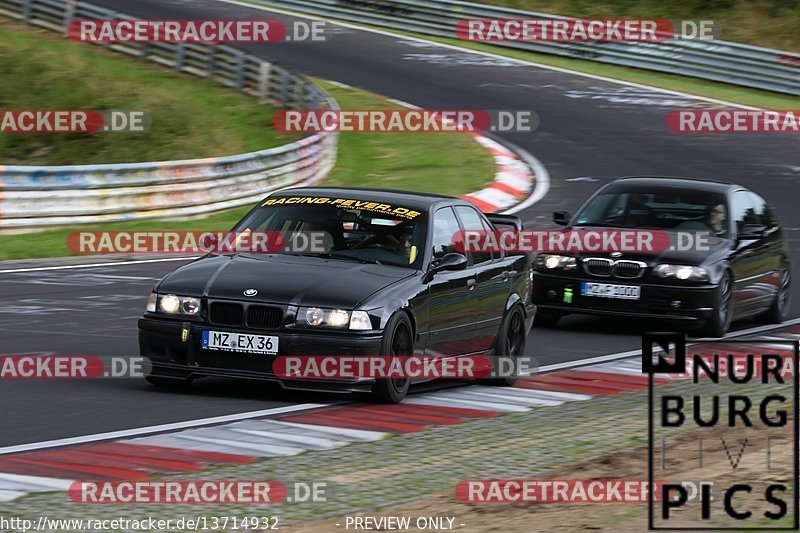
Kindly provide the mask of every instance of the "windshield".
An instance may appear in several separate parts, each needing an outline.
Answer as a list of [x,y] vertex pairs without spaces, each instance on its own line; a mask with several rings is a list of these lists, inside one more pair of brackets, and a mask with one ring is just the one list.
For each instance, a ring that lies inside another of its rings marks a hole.
[[[278,197],[267,199],[261,206],[252,211],[233,228],[232,232],[279,232],[288,246],[281,253],[369,262],[419,269],[427,228],[426,215],[408,207],[383,203],[345,198],[309,197]],[[303,243],[313,243],[304,248]]]
[[617,191],[602,193],[593,198],[575,218],[575,226],[594,226],[705,232],[711,232],[720,237],[728,236],[728,220],[725,196],[719,193],[681,189],[659,189],[649,188],[647,192],[636,190]]

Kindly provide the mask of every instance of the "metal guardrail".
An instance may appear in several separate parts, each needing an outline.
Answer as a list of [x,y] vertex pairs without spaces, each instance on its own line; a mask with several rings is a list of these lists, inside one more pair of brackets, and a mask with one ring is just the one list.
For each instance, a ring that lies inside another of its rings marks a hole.
[[[600,43],[558,42],[517,42],[507,41],[490,43],[500,46],[688,76],[787,94],[800,95],[800,54],[717,40],[669,40],[660,42],[604,42]],[[561,19],[566,18],[547,14],[455,0],[249,0],[255,3],[331,18],[443,37],[456,38],[456,22],[466,18],[520,18]]]
[[[327,132],[313,135],[291,144],[249,153],[224,157],[177,161],[50,167],[24,166],[0,166],[0,230],[117,221],[135,219],[199,215],[256,202],[268,192],[287,186],[318,181],[328,174],[336,161],[337,133]],[[294,72],[231,47],[222,45],[159,43],[106,44],[102,46],[161,64],[177,70],[210,79],[258,98],[260,102],[286,108],[301,109],[337,108],[335,101],[320,88]],[[0,14],[33,25],[64,33],[70,21],[77,19],[128,19],[132,17],[82,2],[71,0],[0,0]]]

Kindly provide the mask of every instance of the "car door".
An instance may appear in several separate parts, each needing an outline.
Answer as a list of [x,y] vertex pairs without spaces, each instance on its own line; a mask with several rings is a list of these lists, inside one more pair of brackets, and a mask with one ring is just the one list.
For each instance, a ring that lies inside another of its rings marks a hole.
[[731,196],[731,214],[734,238],[734,249],[730,260],[734,278],[734,291],[733,298],[734,312],[738,315],[747,314],[754,306],[758,305],[759,293],[758,284],[762,282],[764,274],[764,267],[763,258],[765,251],[765,238],[743,238],[744,226],[760,224],[756,212],[756,206],[750,192],[745,190],[737,190]]
[[[425,351],[426,355],[443,355],[447,356],[465,354],[474,351],[472,346],[475,332],[475,314],[476,310],[475,293],[476,282],[474,269],[468,268],[458,271],[439,271],[428,282],[428,304],[429,333]],[[431,264],[436,264],[447,253],[456,252],[453,241],[455,235],[462,231],[452,207],[445,207],[436,210],[432,218],[432,225],[430,249],[431,253]]]
[[778,224],[765,202],[759,195],[751,191],[749,193],[754,209],[757,224],[764,227],[764,235],[759,244],[754,250],[757,264],[757,272],[753,274],[759,276],[753,284],[752,289],[756,302],[761,309],[770,304],[779,286],[779,278],[781,263],[783,256],[783,238]]
[[[511,278],[500,253],[494,253],[490,251],[468,251],[471,268],[474,272],[477,285],[475,291],[476,319],[476,329],[473,345],[475,351],[484,351],[490,349],[499,330],[503,317],[506,302],[510,292]],[[490,227],[477,210],[469,206],[456,206],[455,210],[465,231],[490,231]]]

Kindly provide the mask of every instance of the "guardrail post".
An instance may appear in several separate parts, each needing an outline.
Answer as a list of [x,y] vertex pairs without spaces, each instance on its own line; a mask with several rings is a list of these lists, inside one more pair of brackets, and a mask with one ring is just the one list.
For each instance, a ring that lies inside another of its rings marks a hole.
[[177,43],[175,57],[174,69],[178,70],[182,70],[184,65],[185,57],[185,47],[184,43]]
[[320,97],[316,90],[311,90],[308,96],[308,103],[309,109],[316,110],[320,108]]
[[245,52],[239,51],[237,55],[236,78],[235,86],[238,91],[242,91],[244,88],[244,73],[245,61],[246,57]]
[[22,22],[29,23],[31,15],[34,0],[24,0],[22,12]]
[[268,61],[262,61],[259,66],[259,74],[258,95],[260,104],[265,104],[269,102],[269,97],[270,85],[269,80],[271,65]]
[[67,36],[70,23],[71,23],[74,18],[77,4],[76,0],[67,0],[64,15],[64,35]]
[[279,82],[280,104],[282,107],[289,108],[290,106],[290,101],[291,79],[287,71],[281,68],[279,72]]
[[208,58],[206,64],[206,78],[213,78],[214,68],[215,68],[216,54],[217,49],[215,44],[211,44],[207,46],[208,54]]

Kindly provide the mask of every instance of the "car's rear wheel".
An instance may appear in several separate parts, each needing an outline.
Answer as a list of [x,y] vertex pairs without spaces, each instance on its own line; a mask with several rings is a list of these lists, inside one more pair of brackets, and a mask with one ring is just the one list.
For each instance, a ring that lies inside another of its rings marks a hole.
[[[495,341],[495,347],[492,368],[492,373],[494,377],[479,379],[480,383],[496,386],[509,386],[515,384],[518,375],[498,376],[500,369],[508,369],[510,365],[504,365],[504,368],[499,365],[499,357],[518,359],[524,355],[526,342],[525,323],[524,313],[520,305],[516,305],[507,312]],[[515,361],[514,370],[518,366]]]
[[732,306],[733,282],[730,273],[726,272],[723,276],[720,282],[717,293],[717,297],[713,314],[698,332],[699,336],[710,337],[723,337],[727,332],[730,327],[733,311]]
[[[413,355],[413,332],[409,318],[404,312],[398,312],[389,321],[384,331],[381,347],[381,355],[388,357],[405,357]],[[397,404],[401,402],[407,394],[410,387],[410,380],[405,377],[400,378],[378,378],[371,388],[371,399],[376,402]]]
[[768,323],[782,323],[786,318],[789,310],[791,299],[791,266],[787,263],[782,263],[779,275],[779,279],[778,290],[769,309],[765,312],[757,317],[761,321]]

